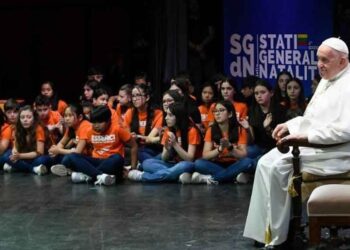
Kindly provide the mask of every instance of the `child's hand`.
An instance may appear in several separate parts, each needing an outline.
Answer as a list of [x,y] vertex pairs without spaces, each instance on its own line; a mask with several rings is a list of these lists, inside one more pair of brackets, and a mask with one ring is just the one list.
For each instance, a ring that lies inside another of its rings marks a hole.
[[137,140],[138,137],[136,133],[135,132],[131,132],[131,135],[133,139]]
[[229,139],[223,138],[220,139],[220,144],[221,148],[227,148],[231,145],[229,141],[227,140]]
[[55,157],[59,152],[57,145],[52,145],[48,151],[49,152],[49,156],[51,157]]
[[176,142],[176,138],[174,134],[175,133],[169,132],[168,133],[168,138],[169,136],[168,141],[169,145],[173,146]]
[[20,154],[16,151],[12,152],[12,155],[10,155],[10,159],[13,163],[17,162],[20,158]]
[[238,122],[243,128],[248,129],[249,127],[248,116],[245,118],[241,118],[241,120],[238,116],[237,119]]
[[269,112],[266,116],[266,117],[263,123],[264,128],[268,127],[271,123],[272,121],[272,114],[270,113]]

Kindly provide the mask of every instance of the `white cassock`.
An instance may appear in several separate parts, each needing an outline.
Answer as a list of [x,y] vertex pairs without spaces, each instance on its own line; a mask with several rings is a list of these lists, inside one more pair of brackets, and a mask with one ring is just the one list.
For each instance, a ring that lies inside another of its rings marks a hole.
[[[306,134],[310,143],[326,144],[345,143],[343,145],[322,149],[308,148],[300,148],[301,164],[301,170],[310,173],[320,175],[329,175],[338,174],[350,171],[350,65],[330,81],[322,79],[316,91],[307,108],[303,117],[297,117],[287,122],[287,124],[290,134]],[[289,223],[291,212],[291,197],[288,191],[288,185],[293,174],[292,159],[291,153],[283,154],[274,148],[260,159],[256,170],[251,200],[244,231],[244,236],[269,245],[278,245],[284,242],[287,238]]]

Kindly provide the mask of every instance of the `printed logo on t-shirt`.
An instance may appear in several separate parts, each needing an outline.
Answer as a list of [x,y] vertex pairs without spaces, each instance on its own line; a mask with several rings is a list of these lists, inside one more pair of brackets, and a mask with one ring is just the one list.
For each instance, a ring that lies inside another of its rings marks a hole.
[[109,152],[111,147],[110,145],[108,146],[107,146],[95,151],[96,153],[100,155],[104,155],[104,154]]
[[116,139],[116,138],[115,134],[112,134],[108,135],[92,135],[91,140],[91,141],[93,144],[106,143],[114,143]]
[[139,121],[139,126],[142,127],[146,127],[146,122],[148,121]]

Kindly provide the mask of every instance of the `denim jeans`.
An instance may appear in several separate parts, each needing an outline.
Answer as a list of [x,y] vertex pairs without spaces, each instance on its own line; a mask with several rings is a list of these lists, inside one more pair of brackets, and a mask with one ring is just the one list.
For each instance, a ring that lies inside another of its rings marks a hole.
[[156,149],[145,146],[140,146],[138,149],[138,159],[140,163],[143,163],[145,160],[153,158],[157,156],[160,152],[157,150]]
[[248,145],[247,148],[247,157],[245,158],[251,158],[249,159],[253,160],[253,167],[247,171],[243,171],[246,172],[254,173],[257,165],[258,160],[268,151],[266,149],[259,146],[255,144],[252,145]]
[[249,158],[244,158],[239,160],[225,168],[219,163],[214,162],[209,160],[199,159],[195,161],[195,171],[206,175],[211,175],[214,180],[220,182],[220,183],[225,182],[233,182],[235,178],[239,173],[249,171],[253,166],[253,160]]
[[53,158],[52,159],[52,165],[61,164],[68,168],[72,169],[72,163],[69,157],[68,158],[69,154],[66,155],[58,155]]
[[12,149],[9,149],[5,151],[0,157],[0,169],[3,169],[3,166],[7,159],[9,159],[10,154],[11,156]]
[[192,173],[194,169],[194,163],[189,161],[181,161],[177,163],[172,163],[168,162],[158,159],[148,159],[143,162],[141,166],[144,172],[142,176],[142,182],[161,182],[166,181],[170,182],[173,181],[177,181],[180,175],[185,172]]
[[22,172],[34,173],[33,168],[37,166],[42,164],[46,166],[49,169],[51,165],[51,158],[47,155],[42,155],[34,159],[28,160],[19,160],[14,163],[9,159],[10,154],[6,160],[6,164],[7,163],[13,167],[15,171],[16,170]]
[[247,148],[247,157],[252,159],[262,156],[266,151],[267,150],[255,144],[251,144],[253,145],[248,145]]
[[112,175],[115,175],[117,180],[122,178],[123,167],[124,163],[124,159],[121,155],[117,154],[111,155],[110,157],[102,159],[103,158],[95,158],[88,156],[75,153],[71,153],[73,154],[66,155],[66,161],[69,162],[68,167],[72,168],[72,170],[77,172],[81,172],[95,179],[97,175],[100,175],[104,173]]

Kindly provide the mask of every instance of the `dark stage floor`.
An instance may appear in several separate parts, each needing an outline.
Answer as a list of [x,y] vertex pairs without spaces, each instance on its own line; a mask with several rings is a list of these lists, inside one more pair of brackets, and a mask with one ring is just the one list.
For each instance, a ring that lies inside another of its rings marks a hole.
[[252,246],[252,241],[242,237],[242,234],[252,186],[231,184],[215,186],[197,185],[163,184],[153,185],[127,182],[111,187],[97,187],[90,184],[72,184],[68,178],[61,178],[53,176],[38,176],[27,174],[13,173],[0,176],[0,249],[141,249],[216,249],[257,249]]

